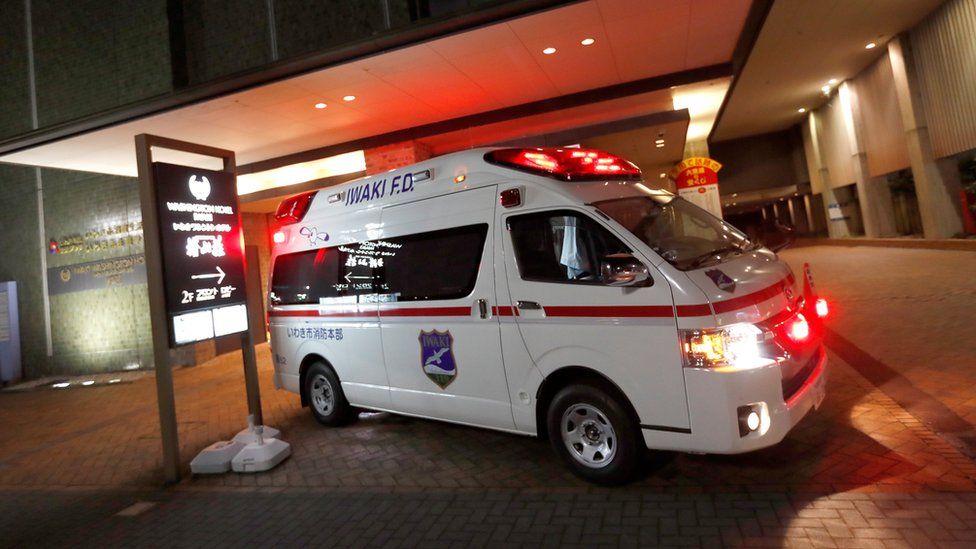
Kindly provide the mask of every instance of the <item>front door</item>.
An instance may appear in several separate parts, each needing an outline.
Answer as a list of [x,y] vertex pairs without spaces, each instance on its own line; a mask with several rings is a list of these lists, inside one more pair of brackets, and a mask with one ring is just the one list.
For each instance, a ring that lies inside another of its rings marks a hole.
[[494,237],[492,229],[496,199],[495,186],[458,192],[453,194],[385,208],[382,214],[383,243],[390,255],[384,257],[384,290],[390,297],[379,303],[383,350],[390,380],[393,409],[400,412],[464,423],[513,430],[514,425],[500,344],[498,319],[491,314],[494,303],[493,256]]
[[[562,367],[581,366],[600,372],[622,389],[636,409],[642,424],[658,427],[685,429],[690,427],[678,337],[670,285],[647,259],[634,252],[616,235],[585,211],[569,208],[510,214],[502,218],[507,234],[503,240],[505,263],[511,301],[528,354],[545,377]],[[632,253],[650,269],[652,284],[640,287],[614,287],[606,284],[599,273],[602,258],[615,253]]]

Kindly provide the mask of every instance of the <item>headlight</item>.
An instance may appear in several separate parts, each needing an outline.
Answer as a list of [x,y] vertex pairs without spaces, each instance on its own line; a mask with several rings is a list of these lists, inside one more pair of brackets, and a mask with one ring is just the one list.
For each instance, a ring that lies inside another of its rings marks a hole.
[[727,326],[719,329],[699,330],[682,330],[682,341],[685,366],[694,368],[739,369],[757,368],[775,363],[776,359],[763,356],[761,344],[764,338],[764,332],[756,325],[743,323]]

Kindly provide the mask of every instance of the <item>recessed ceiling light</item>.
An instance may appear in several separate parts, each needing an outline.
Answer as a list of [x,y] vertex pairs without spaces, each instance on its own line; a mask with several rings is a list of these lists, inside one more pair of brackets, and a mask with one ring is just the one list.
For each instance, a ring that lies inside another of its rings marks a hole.
[[347,95],[342,98],[342,100],[347,102],[354,101],[356,98],[356,96],[352,95]]
[[831,85],[835,85],[838,81],[836,78],[832,78],[828,80],[828,84]]
[[587,46],[591,45],[595,43],[595,39],[591,38],[586,38],[581,41],[582,46]]
[[546,47],[542,52],[546,55],[550,55],[555,53],[557,48],[553,47]]
[[656,144],[662,144],[664,143],[664,139],[662,138],[660,138],[655,141]]
[[800,113],[805,113],[806,111],[806,109],[802,107],[798,109],[799,114]]
[[868,42],[870,43],[866,44],[865,49],[872,49],[876,47],[876,43],[874,42]]
[[659,148],[663,148],[665,146],[663,142],[661,143],[656,143],[656,147]]
[[317,109],[323,109],[327,107],[327,105],[326,103],[318,102],[320,103],[317,103],[313,106]]

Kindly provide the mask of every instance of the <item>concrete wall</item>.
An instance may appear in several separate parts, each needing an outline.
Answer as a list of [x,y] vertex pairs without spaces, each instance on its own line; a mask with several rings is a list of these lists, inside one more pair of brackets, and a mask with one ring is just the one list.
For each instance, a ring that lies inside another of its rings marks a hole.
[[171,91],[171,77],[166,2],[161,0],[127,0],[124,4],[99,0],[32,0],[33,37],[39,122],[41,127],[67,121]]
[[725,195],[774,187],[806,184],[809,180],[805,170],[797,170],[796,154],[802,155],[802,142],[794,130],[785,131],[712,144],[710,148],[710,155],[724,166],[719,173],[721,194]]

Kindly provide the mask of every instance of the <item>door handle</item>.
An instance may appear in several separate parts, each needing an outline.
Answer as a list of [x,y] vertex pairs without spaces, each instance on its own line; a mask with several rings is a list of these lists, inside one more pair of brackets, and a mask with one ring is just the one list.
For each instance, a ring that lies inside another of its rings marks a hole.
[[518,300],[516,303],[517,307],[522,310],[541,310],[542,306],[538,302],[532,301]]
[[478,299],[477,302],[479,313],[480,319],[488,319],[488,305],[487,300],[483,299]]

